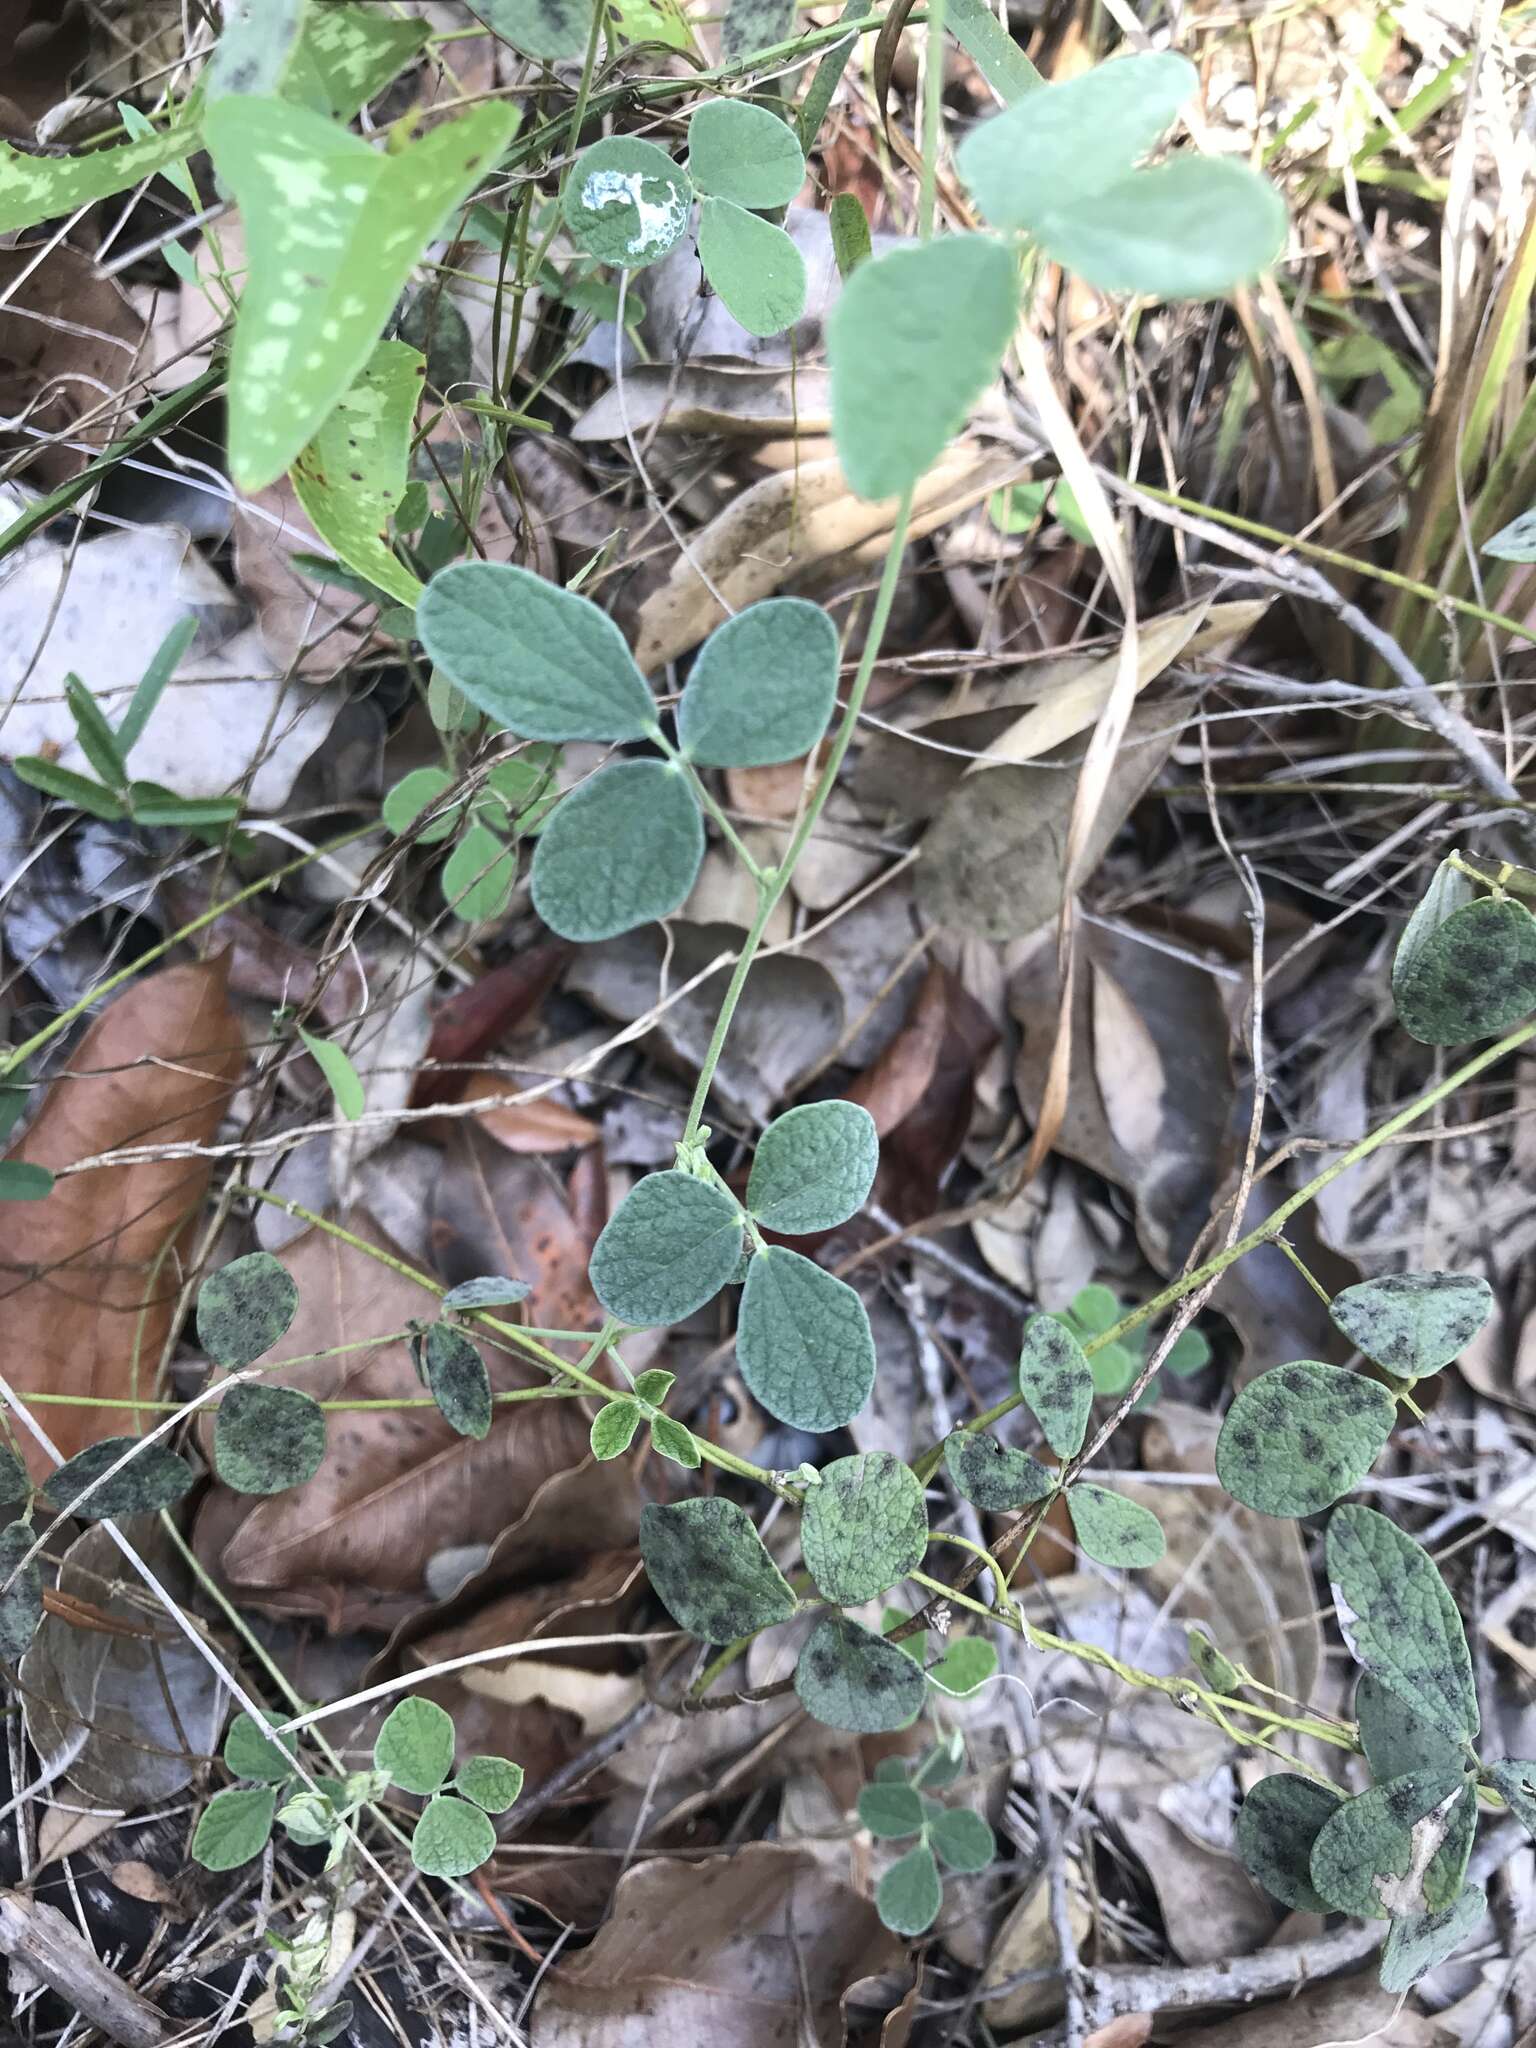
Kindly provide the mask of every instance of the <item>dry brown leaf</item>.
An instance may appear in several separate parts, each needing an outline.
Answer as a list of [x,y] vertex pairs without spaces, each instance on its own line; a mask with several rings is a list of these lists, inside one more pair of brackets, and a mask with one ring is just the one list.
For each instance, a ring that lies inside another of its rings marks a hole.
[[[65,1393],[117,1399],[151,1395],[181,1280],[174,1251],[201,1203],[209,1180],[206,1162],[179,1157],[112,1166],[61,1178],[45,1201],[5,1204],[0,1211],[0,1293],[8,1335],[6,1375],[17,1391]],[[213,1137],[245,1063],[240,1030],[227,999],[225,962],[176,967],[129,985],[92,1024],[12,1156],[56,1171],[111,1149],[200,1143]],[[132,1426],[132,1415],[82,1406],[50,1408],[46,1428],[64,1456]],[[24,1439],[34,1477],[52,1468],[40,1450]]]
[[1141,2048],[1150,2039],[1154,2023],[1154,2016],[1146,2013],[1121,2015],[1099,2028],[1094,2029],[1086,2038],[1083,2048]]
[[604,1185],[601,1153],[585,1150],[571,1170],[567,1191],[552,1168],[533,1158],[514,1156],[485,1135],[456,1123],[445,1147],[443,1169],[434,1187],[431,1226],[434,1262],[448,1284],[485,1274],[502,1274],[527,1280],[534,1289],[528,1300],[528,1321],[543,1328],[596,1329],[603,1318],[587,1278],[589,1255],[606,1217],[601,1207]]
[[1251,2006],[1235,2017],[1181,2036],[1195,2048],[1303,2048],[1303,2044],[1369,2043],[1371,2048],[1438,2048],[1449,2039],[1434,2022],[1410,2011],[1399,2014],[1400,1998],[1380,1987],[1374,1968],[1345,1979],[1309,1986],[1290,1998],[1256,2009]]
[[712,365],[644,365],[625,373],[621,406],[617,385],[610,387],[572,426],[569,437],[577,443],[623,439],[626,419],[630,431],[740,436],[825,434],[830,426],[829,374],[800,367],[792,377],[780,371]]
[[[33,248],[0,250],[0,418],[27,420],[31,474],[47,487],[76,476],[97,449],[104,447],[122,431],[126,392],[131,392],[145,343],[146,321],[114,281],[97,276],[91,257],[66,243],[53,248],[41,265]],[[35,433],[58,437],[40,446],[31,439]]]
[[640,1675],[600,1672],[535,1658],[521,1657],[509,1661],[504,1668],[474,1667],[465,1671],[461,1681],[466,1692],[512,1707],[540,1703],[575,1716],[587,1736],[596,1737],[616,1725],[645,1698],[645,1685]]
[[[998,1932],[980,1984],[985,1992],[1019,1973],[1057,1966],[1059,1958],[1058,1942],[1051,1920],[1048,1880],[1042,1875],[1018,1902]],[[1061,2012],[1063,2001],[1061,1979],[1048,1977],[987,1998],[983,2007],[990,2028],[1006,2032],[1042,2025]],[[1068,1875],[1068,1919],[1078,1944],[1085,1943],[1092,1929],[1092,1915],[1082,1890],[1079,1874],[1073,1868]]]
[[[487,1107],[478,1115],[477,1123],[510,1152],[525,1154],[554,1154],[595,1144],[602,1134],[593,1121],[548,1096],[525,1103]],[[467,1102],[479,1102],[516,1092],[516,1084],[497,1074],[484,1073],[473,1076],[461,1099]]]
[[312,681],[327,681],[363,653],[370,641],[378,609],[338,586],[319,584],[294,567],[291,558],[297,552],[329,554],[304,515],[290,479],[285,476],[262,491],[236,500],[233,529],[236,582],[254,609],[261,645],[279,672],[291,671]]

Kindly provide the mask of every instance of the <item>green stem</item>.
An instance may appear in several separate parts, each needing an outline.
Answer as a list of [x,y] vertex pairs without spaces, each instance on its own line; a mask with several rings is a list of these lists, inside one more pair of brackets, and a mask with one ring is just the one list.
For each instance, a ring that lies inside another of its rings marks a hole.
[[937,167],[943,132],[944,20],[945,0],[930,0],[924,44],[924,85],[919,202],[919,236],[925,240],[933,236],[936,213]]

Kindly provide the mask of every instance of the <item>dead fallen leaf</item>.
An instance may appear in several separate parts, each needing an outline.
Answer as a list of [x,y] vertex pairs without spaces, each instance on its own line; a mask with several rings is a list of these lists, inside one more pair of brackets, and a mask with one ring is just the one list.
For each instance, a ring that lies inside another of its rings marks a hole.
[[1370,2043],[1372,2048],[1436,2048],[1448,2038],[1432,2021],[1412,2012],[1403,2012],[1400,2025],[1392,2025],[1400,2004],[1399,1996],[1381,1989],[1374,1969],[1346,1978],[1304,1988],[1296,1996],[1256,2008],[1248,2005],[1240,2015],[1206,2028],[1184,2034],[1182,2038],[1203,2048],[1300,2048],[1306,2043]]
[[[478,1125],[514,1154],[555,1154],[597,1143],[602,1135],[597,1124],[549,1096],[526,1103],[485,1107],[477,1118]],[[492,1072],[474,1075],[460,1100],[476,1102],[516,1093],[516,1082]]]
[[456,1124],[445,1145],[443,1169],[434,1188],[431,1223],[434,1263],[448,1284],[493,1272],[527,1280],[534,1289],[527,1302],[528,1321],[545,1328],[596,1329],[603,1319],[587,1279],[587,1264],[605,1218],[601,1153],[592,1149],[578,1158],[565,1188],[551,1167],[533,1158],[514,1156],[482,1133]]
[[[259,997],[275,1005],[300,1005],[313,993],[318,957],[288,939],[244,908],[222,913],[207,930],[211,946],[228,952],[230,994]],[[357,1013],[364,999],[364,983],[353,951],[349,949],[335,964],[316,1000],[315,1012],[326,1026],[334,1026]],[[184,924],[205,913],[211,904],[207,890],[187,876],[166,875],[158,891],[174,924]]]
[[[985,1993],[1021,1972],[1056,1967],[1060,1950],[1051,1920],[1048,1883],[1044,1875],[1022,1897],[999,1929],[980,1984]],[[1063,1998],[1060,1978],[1044,1978],[986,1998],[981,2008],[991,2029],[1005,2032],[1042,2025],[1062,2010]],[[1076,1869],[1071,1870],[1068,1885],[1068,1919],[1078,1943],[1085,1943],[1092,1929],[1092,1915]]]
[[[52,487],[78,474],[92,454],[122,433],[126,389],[131,391],[145,342],[146,321],[114,281],[98,276],[89,255],[65,243],[54,248],[40,265],[34,248],[0,250],[0,418],[27,421],[31,473],[45,486]],[[34,435],[53,437],[39,444]]]
[[622,407],[616,385],[602,394],[572,426],[569,437],[577,443],[623,439],[626,417],[630,431],[739,436],[823,434],[830,426],[830,380],[827,372],[800,367],[795,373],[720,365],[687,364],[681,367],[640,365],[625,374]]
[[268,663],[281,673],[294,673],[316,683],[329,680],[365,651],[371,638],[378,608],[339,586],[320,584],[292,564],[294,553],[330,554],[302,511],[291,480],[285,476],[256,494],[236,498],[233,523],[235,577],[253,608],[259,642]]

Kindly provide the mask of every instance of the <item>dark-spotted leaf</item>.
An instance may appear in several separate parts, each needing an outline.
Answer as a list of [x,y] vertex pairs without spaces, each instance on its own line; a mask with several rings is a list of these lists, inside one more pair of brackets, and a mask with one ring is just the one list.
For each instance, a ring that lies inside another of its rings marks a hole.
[[731,63],[746,59],[791,38],[795,30],[795,0],[727,0],[720,36],[722,60]]
[[657,724],[654,701],[617,626],[591,600],[513,565],[466,561],[448,566],[431,579],[416,608],[416,630],[431,661],[477,708],[504,729],[534,740],[635,740],[653,733]]
[[1487,1768],[1487,1779],[1504,1799],[1512,1814],[1536,1838],[1536,1762],[1507,1759],[1498,1761]]
[[701,1462],[701,1454],[697,1440],[685,1426],[672,1418],[658,1414],[651,1418],[649,1427],[650,1445],[658,1454],[687,1469],[697,1469]]
[[945,1440],[944,1451],[946,1469],[962,1496],[987,1512],[1001,1513],[1046,1498],[1055,1485],[1055,1474],[1026,1453],[1007,1447],[989,1433],[958,1431]]
[[1457,1740],[1474,1740],[1480,1724],[1475,1684],[1463,1626],[1453,1599],[1425,1550],[1383,1514],[1352,1503],[1337,1509],[1329,1522],[1326,1543],[1327,1569],[1341,1631],[1355,1659],[1428,1719]]
[[704,833],[700,810],[679,767],[659,760],[630,760],[607,765],[561,800],[539,839],[530,874],[534,906],[549,927],[563,937],[585,944],[611,938],[678,910],[690,892],[703,857]]
[[684,753],[702,765],[734,767],[764,766],[795,759],[812,751],[824,734],[835,703],[839,653],[837,632],[825,609],[798,598],[770,598],[750,606],[714,630],[696,657],[680,702],[677,733]]
[[214,1362],[234,1370],[250,1364],[271,1348],[287,1331],[298,1308],[299,1289],[288,1271],[268,1252],[255,1252],[237,1259],[209,1274],[199,1286],[196,1302],[196,1323],[199,1342]]
[[654,143],[633,137],[610,137],[591,146],[577,158],[564,189],[563,211],[572,239],[584,254],[623,269],[640,269],[664,257],[686,230],[694,192],[688,174]]
[[[159,1441],[141,1448],[136,1437],[118,1436],[100,1440],[64,1463],[46,1482],[45,1494],[61,1513],[74,1513],[91,1521],[167,1509],[181,1499],[195,1481],[191,1466]],[[100,1484],[95,1483],[128,1452],[135,1453],[123,1469]]]
[[1355,1693],[1354,1710],[1364,1752],[1374,1778],[1379,1781],[1424,1768],[1460,1769],[1466,1761],[1461,1745],[1373,1674],[1368,1671],[1361,1676]]
[[499,36],[525,55],[547,61],[582,58],[592,31],[592,0],[478,0],[476,13]]
[[837,1604],[856,1605],[889,1589],[920,1564],[928,1542],[928,1522],[921,1484],[906,1465],[888,1452],[873,1451],[835,1460],[822,1469],[820,1483],[806,1490],[800,1539],[806,1564],[821,1594]]
[[1461,1773],[1431,1769],[1402,1774],[1342,1803],[1325,1821],[1313,1845],[1310,1866],[1312,1884],[1332,1909],[1375,1919],[1441,1909],[1450,1899],[1428,1897],[1433,1866],[1470,1788]]
[[770,1246],[752,1258],[742,1296],[737,1333],[737,1358],[745,1384],[759,1404],[777,1420],[818,1434],[844,1427],[862,1409],[873,1385],[877,1360],[867,1314],[855,1290],[808,1259],[783,1247]]
[[690,117],[688,128],[688,170],[696,190],[750,209],[770,210],[789,205],[805,179],[805,159],[793,127],[765,107],[740,99],[713,98],[705,101]]
[[925,1675],[930,1685],[952,1698],[968,1697],[996,1675],[999,1667],[998,1653],[992,1643],[978,1636],[962,1636],[951,1641],[939,1661],[926,1669]]
[[1360,1351],[1398,1377],[1411,1380],[1432,1374],[1457,1357],[1485,1325],[1493,1309],[1493,1291],[1484,1277],[1436,1271],[1388,1276],[1348,1287],[1335,1296],[1330,1309],[1331,1319]]
[[453,1879],[466,1875],[487,1861],[495,1851],[496,1835],[490,1819],[480,1807],[451,1795],[439,1795],[430,1799],[417,1823],[411,1842],[412,1862],[426,1875]]
[[1474,900],[1476,892],[1472,879],[1452,864],[1449,857],[1440,863],[1423,897],[1412,913],[1398,943],[1393,964],[1393,984],[1412,971],[1428,943],[1443,924],[1457,911]]
[[1140,1569],[1158,1562],[1167,1546],[1161,1524],[1150,1510],[1100,1486],[1078,1483],[1067,1492],[1067,1505],[1080,1547],[1087,1556],[1101,1564],[1115,1568]]
[[227,1768],[238,1777],[255,1782],[281,1784],[293,1775],[296,1735],[277,1737],[242,1710],[234,1716],[224,1739],[223,1756]]
[[1536,918],[1514,900],[1485,897],[1461,907],[1436,928],[1407,967],[1394,971],[1393,995],[1401,1022],[1412,1036],[1426,1044],[1452,1046],[1501,1033],[1525,1018],[1536,1005]]
[[973,1874],[985,1869],[996,1857],[996,1843],[992,1829],[979,1813],[964,1808],[945,1808],[930,1820],[929,1840],[944,1865],[959,1872]]
[[489,1814],[499,1814],[508,1810],[520,1796],[524,1781],[523,1766],[494,1755],[471,1756],[455,1777],[454,1790]]
[[838,1100],[797,1106],[774,1120],[764,1131],[753,1161],[746,1193],[746,1209],[764,1229],[791,1235],[835,1228],[857,1212],[870,1192],[878,1161],[878,1138],[873,1118],[861,1104]]
[[442,1298],[442,1306],[447,1311],[461,1313],[483,1308],[511,1305],[525,1300],[532,1291],[530,1282],[503,1276],[481,1276],[464,1281],[447,1291]]
[[807,293],[807,268],[799,247],[785,230],[727,199],[708,197],[701,200],[697,240],[699,258],[706,278],[736,321],[752,335],[766,337],[780,334],[795,323],[804,312]]
[[1244,1386],[1227,1414],[1216,1448],[1216,1470],[1223,1485],[1239,1502],[1261,1513],[1278,1517],[1303,1516],[1323,1510],[1352,1489],[1370,1468],[1388,1440],[1396,1418],[1396,1402],[1386,1388],[1364,1376],[1305,1359],[1274,1368]]
[[1025,1327],[1018,1369],[1020,1393],[1039,1423],[1052,1450],[1060,1457],[1072,1457],[1082,1448],[1095,1391],[1093,1372],[1078,1340],[1060,1321],[1049,1315],[1035,1315]]
[[801,1652],[795,1671],[795,1691],[805,1709],[822,1724],[853,1733],[874,1734],[907,1727],[918,1716],[926,1693],[921,1668],[902,1649],[839,1615],[828,1615],[816,1626]]
[[220,1478],[237,1492],[256,1495],[272,1495],[303,1484],[313,1477],[325,1458],[327,1418],[315,1399],[294,1388],[247,1383],[230,1387],[219,1400],[214,1427],[214,1462]]
[[478,1440],[489,1434],[493,1410],[492,1394],[486,1366],[476,1346],[459,1330],[440,1322],[429,1327],[423,1343],[423,1361],[426,1383],[443,1417],[457,1434]]
[[236,1868],[257,1856],[269,1840],[276,1807],[277,1791],[269,1786],[230,1787],[215,1794],[200,1818],[189,1849],[193,1860],[207,1870],[221,1872]]
[[32,1492],[32,1486],[25,1464],[9,1445],[0,1442],[0,1505],[12,1505],[26,1501]]
[[590,1281],[600,1303],[611,1315],[636,1328],[681,1321],[714,1297],[731,1277],[741,1252],[741,1214],[733,1200],[719,1189],[678,1169],[646,1175],[630,1190],[598,1238],[589,1267]]
[[0,1530],[0,1607],[0,1660],[13,1665],[20,1662],[43,1619],[41,1574],[35,1561],[24,1566],[20,1563],[36,1539],[36,1532],[28,1522],[13,1521]]
[[443,1708],[425,1697],[408,1696],[393,1708],[380,1728],[374,1747],[374,1768],[387,1774],[393,1784],[406,1791],[420,1795],[432,1795],[445,1783],[453,1767],[455,1737],[453,1720]]
[[937,1918],[942,1901],[942,1883],[933,1851],[925,1841],[902,1857],[887,1870],[876,1887],[876,1909],[884,1926],[909,1939],[925,1933]]
[[915,483],[937,459],[999,367],[1017,316],[1018,289],[1014,255],[1002,243],[981,235],[956,234],[890,250],[860,265],[847,282],[828,319],[834,441],[844,470],[856,494],[871,501],[894,496]]
[[1249,1874],[1273,1897],[1292,1910],[1321,1913],[1329,1909],[1311,1879],[1311,1854],[1319,1832],[1341,1804],[1338,1795],[1316,1781],[1283,1771],[1265,1778],[1248,1792],[1238,1815],[1236,1838],[1238,1851]]
[[640,1548],[654,1591],[681,1626],[704,1641],[725,1644],[791,1618],[796,1609],[795,1595],[764,1546],[748,1513],[735,1503],[716,1497],[665,1505],[649,1504],[641,1510]]
[[593,1419],[589,1435],[590,1448],[594,1457],[600,1461],[609,1461],[622,1455],[628,1450],[642,1419],[641,1412],[635,1402],[626,1398],[605,1402]]
[[1246,165],[1227,160],[1183,154],[1151,170],[1135,172],[1107,190],[1054,209],[1042,221],[1036,234],[1041,247],[1053,260],[1101,290],[1173,300],[1211,297],[1257,275],[1282,253],[1288,220],[1279,192]]
[[1480,1887],[1468,1886],[1441,1911],[1400,1916],[1392,1921],[1382,1953],[1379,1976],[1383,1990],[1396,1996],[1406,1992],[1420,1977],[1459,1950],[1479,1925],[1487,1910],[1486,1896]]
[[414,606],[422,593],[421,581],[395,556],[384,535],[405,491],[412,424],[423,386],[424,357],[401,340],[380,341],[357,378],[294,460],[292,475],[296,495],[318,533],[331,544],[340,560],[406,607]]

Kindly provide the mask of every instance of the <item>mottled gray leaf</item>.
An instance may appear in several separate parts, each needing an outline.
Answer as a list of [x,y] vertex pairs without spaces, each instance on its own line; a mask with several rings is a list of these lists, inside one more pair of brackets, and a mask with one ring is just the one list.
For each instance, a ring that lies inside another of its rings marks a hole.
[[36,1532],[28,1522],[15,1521],[0,1529],[0,1607],[0,1661],[17,1664],[35,1637],[43,1616],[41,1574],[35,1561],[18,1570],[21,1561],[36,1539]]
[[1405,1773],[1342,1803],[1327,1819],[1314,1842],[1310,1866],[1313,1885],[1333,1909],[1374,1919],[1436,1910],[1450,1899],[1429,1897],[1430,1872],[1470,1788],[1456,1771],[1427,1770]]
[[1463,1626],[1454,1602],[1427,1553],[1384,1515],[1356,1504],[1337,1508],[1329,1524],[1326,1542],[1327,1568],[1341,1630],[1356,1660],[1431,1721],[1459,1740],[1474,1740],[1480,1724],[1476,1690]]
[[796,1666],[795,1691],[806,1710],[825,1725],[854,1733],[871,1734],[905,1728],[916,1718],[926,1695],[921,1668],[904,1650],[839,1615],[828,1615],[819,1623],[807,1641]]
[[1360,1351],[1400,1378],[1415,1379],[1437,1372],[1461,1353],[1486,1323],[1493,1309],[1493,1291],[1484,1277],[1436,1271],[1389,1276],[1348,1287],[1335,1296],[1330,1309],[1332,1320]]
[[1137,1570],[1155,1564],[1163,1555],[1167,1545],[1161,1525],[1152,1511],[1104,1488],[1079,1482],[1067,1491],[1067,1506],[1080,1547],[1087,1556],[1106,1566]]
[[989,1433],[958,1431],[946,1438],[944,1450],[946,1468],[959,1493],[986,1512],[1004,1512],[1046,1498],[1055,1486],[1057,1475],[1026,1453],[1007,1447]]
[[[88,1520],[100,1520],[167,1508],[178,1502],[193,1484],[195,1474],[189,1464],[159,1441],[136,1451],[137,1438],[120,1436],[102,1439],[70,1459],[48,1478],[45,1490],[48,1498],[61,1513],[76,1513]],[[130,1463],[102,1485],[94,1482],[130,1450],[135,1453]]]
[[1319,1832],[1341,1803],[1337,1795],[1321,1784],[1297,1774],[1281,1772],[1261,1780],[1245,1797],[1237,1822],[1237,1848],[1250,1875],[1276,1900],[1295,1911],[1324,1913],[1328,1907],[1311,1880],[1310,1857]]
[[270,1253],[258,1251],[238,1259],[208,1275],[197,1289],[196,1320],[199,1342],[215,1363],[231,1368],[240,1368],[258,1359],[286,1333],[298,1308],[298,1287],[287,1270]]
[[459,1330],[439,1322],[427,1330],[422,1348],[426,1383],[445,1420],[457,1434],[479,1440],[488,1435],[494,1410],[488,1372],[476,1346]]
[[1276,1517],[1303,1516],[1321,1511],[1350,1491],[1369,1470],[1389,1438],[1396,1419],[1396,1401],[1384,1386],[1364,1376],[1309,1359],[1272,1368],[1241,1389],[1224,1422],[1216,1449],[1216,1472],[1229,1493],[1249,1508]]
[[1094,1396],[1094,1381],[1088,1360],[1075,1336],[1051,1315],[1034,1315],[1025,1327],[1018,1369],[1019,1390],[1057,1456],[1072,1457],[1082,1448]]
[[1379,1965],[1382,1989],[1397,1996],[1405,1992],[1423,1975],[1457,1951],[1474,1932],[1488,1909],[1483,1889],[1471,1885],[1441,1911],[1400,1917],[1392,1921]]
[[765,1548],[748,1513],[733,1502],[717,1497],[665,1505],[649,1504],[641,1512],[640,1548],[653,1588],[680,1625],[706,1642],[726,1644],[790,1618],[797,1608],[794,1593]]
[[1524,907],[1510,899],[1484,897],[1454,912],[1423,944],[1409,966],[1394,975],[1393,994],[1401,1022],[1410,1034],[1426,1044],[1452,1046],[1499,1034],[1523,1020],[1536,1006],[1536,921]]
[[806,1565],[823,1596],[837,1604],[855,1605],[887,1591],[921,1563],[928,1542],[928,1522],[921,1484],[902,1460],[878,1450],[842,1458],[823,1467],[819,1484],[807,1488],[802,1517],[801,1541]]

